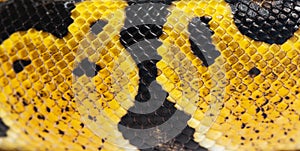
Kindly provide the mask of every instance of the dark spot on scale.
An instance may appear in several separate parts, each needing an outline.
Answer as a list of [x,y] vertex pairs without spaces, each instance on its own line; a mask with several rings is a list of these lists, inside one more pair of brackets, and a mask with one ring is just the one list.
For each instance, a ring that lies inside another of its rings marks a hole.
[[255,130],[255,133],[259,133],[260,131],[259,130]]
[[48,133],[50,132],[46,129],[44,129],[43,132]]
[[282,140],[277,140],[278,143],[282,142],[280,141]]
[[38,119],[45,120],[45,117],[44,116],[39,114],[38,116],[37,114],[37,117]]
[[9,128],[3,121],[1,117],[0,120],[0,137],[6,137],[7,136],[7,132],[9,129]]
[[63,131],[59,129],[60,130],[58,130],[60,135],[64,135],[65,134],[64,131]]
[[246,140],[245,137],[242,136],[241,138],[242,140]]
[[246,125],[245,123],[242,123],[241,128],[244,129]]
[[267,114],[266,113],[262,113],[263,118],[266,119],[267,118]]
[[19,98],[23,96],[19,93],[19,92],[15,92],[17,93],[15,95]]
[[261,73],[261,72],[258,68],[254,67],[255,68],[250,69],[248,73],[251,77],[255,77]]
[[82,60],[78,65],[78,67],[73,70],[73,74],[79,77],[84,75],[84,74],[88,77],[93,77],[97,75],[97,74],[102,68],[98,65],[94,63],[89,61],[88,58],[86,58]]
[[24,106],[28,106],[30,104],[24,99],[22,102]]
[[43,140],[44,142],[45,138],[39,134],[37,136]]
[[34,106],[33,109],[35,112],[38,112],[38,110],[36,106]]
[[91,24],[90,28],[92,33],[96,35],[102,32],[104,27],[106,26],[108,22],[104,20],[97,20],[97,21]]
[[[265,101],[261,106],[263,106],[269,103],[269,100],[267,98]],[[263,111],[263,108],[262,109]]]
[[82,129],[84,127],[84,123],[82,123],[80,125]]
[[93,117],[90,115],[88,115],[88,119],[91,120],[93,120]]
[[46,107],[46,111],[49,113],[51,110],[49,107]]
[[24,70],[25,67],[31,64],[31,60],[17,60],[13,62],[13,70],[16,72],[14,73],[18,73]]
[[85,150],[87,148],[83,145],[82,144],[82,149]]
[[258,113],[260,111],[260,107],[257,107],[256,109],[256,113]]
[[281,98],[277,101],[273,103],[276,105],[277,105],[283,101],[283,98]]

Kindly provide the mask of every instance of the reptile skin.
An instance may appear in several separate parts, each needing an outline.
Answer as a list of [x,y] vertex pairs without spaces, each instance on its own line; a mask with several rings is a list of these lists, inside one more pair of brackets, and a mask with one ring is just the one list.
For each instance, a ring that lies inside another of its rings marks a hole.
[[115,151],[194,151],[211,150],[215,151],[230,150],[250,151],[263,150],[300,150],[300,144],[300,1],[296,0],[129,0],[88,0],[84,1],[56,0],[0,0],[0,150],[6,151],[15,150],[27,151],[62,150],[80,151],[84,150]]

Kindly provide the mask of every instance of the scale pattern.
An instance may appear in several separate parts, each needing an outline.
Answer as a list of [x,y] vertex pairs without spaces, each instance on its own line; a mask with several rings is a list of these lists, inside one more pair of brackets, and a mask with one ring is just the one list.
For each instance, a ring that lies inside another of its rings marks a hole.
[[[300,3],[296,0],[249,1],[245,0],[90,0],[83,1],[57,0],[37,1],[33,0],[0,0],[0,150],[88,150],[115,151],[132,150],[153,151],[180,150],[184,151],[219,150],[300,150],[300,29]],[[156,104],[152,102],[156,100],[162,100]]]

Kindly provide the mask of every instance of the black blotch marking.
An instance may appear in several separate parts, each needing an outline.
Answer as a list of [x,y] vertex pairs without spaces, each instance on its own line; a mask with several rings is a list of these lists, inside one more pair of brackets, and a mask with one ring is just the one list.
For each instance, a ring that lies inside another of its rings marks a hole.
[[254,67],[255,68],[250,69],[248,73],[251,77],[255,77],[259,75],[261,72],[258,68]]
[[186,126],[182,131],[182,132],[172,139],[167,142],[154,147],[146,149],[141,149],[141,151],[158,151],[173,150],[177,150],[194,151],[206,151],[208,150],[200,146],[199,145],[198,143],[194,141],[194,136],[193,136],[195,131],[194,129],[188,126]]
[[202,61],[204,66],[208,67],[209,66],[206,60],[206,59],[201,51],[194,42],[190,40],[191,48],[191,49],[196,56]]
[[120,40],[121,44],[126,48],[133,44],[138,43],[136,42],[142,41],[146,39],[158,39],[162,33],[162,25],[149,24],[145,24],[143,25],[139,25],[131,27],[125,30],[122,30],[120,34],[121,35]]
[[261,5],[251,0],[226,0],[231,6],[232,11],[234,16],[234,20],[236,25],[241,33],[257,41],[262,41],[271,44],[282,44],[294,35],[294,32],[299,29],[300,21],[300,1],[294,0],[282,0],[264,1]]
[[156,63],[159,62],[156,60],[146,60],[148,61],[143,61],[143,62],[138,64],[139,72],[139,78],[140,76],[139,84],[138,93],[135,98],[135,100],[140,102],[144,102],[148,101],[151,97],[150,93],[148,89],[148,88],[152,82],[156,79],[157,73]]
[[13,62],[13,70],[16,72],[14,73],[18,73],[24,70],[25,67],[31,64],[31,60],[17,60]]
[[43,120],[45,120],[45,116],[41,115],[37,115],[37,118]]
[[201,22],[205,23],[206,27],[208,27],[209,30],[211,34],[214,34],[214,31],[210,30],[210,26],[209,23],[212,19],[212,17],[210,16],[204,16],[200,17]]
[[[138,93],[135,98],[135,101],[140,102],[147,103],[152,100],[149,90],[149,85],[154,82],[158,74],[156,63],[161,59],[156,50],[162,44],[159,39],[163,32],[163,26],[166,20],[165,18],[169,13],[166,6],[161,8],[151,7],[154,6],[150,4],[148,5],[141,5],[131,6],[125,9],[126,11],[126,20],[123,29],[120,33],[120,39],[121,43],[126,49],[128,51],[135,62],[139,70],[139,74],[140,78],[139,83]],[[163,101],[161,106],[151,113],[141,114],[132,112],[130,111],[136,107],[134,106],[129,109],[126,115],[124,115],[118,125],[119,130],[125,139],[128,139],[131,144],[136,146],[141,149],[143,148],[147,148],[151,149],[146,139],[157,139],[164,134],[168,135],[170,132],[159,126],[171,119],[169,118],[176,116],[174,120],[178,120],[171,126],[175,126],[173,130],[177,129],[178,125],[183,122],[185,126],[190,116],[185,114],[183,111],[178,111],[174,106],[175,104],[167,100],[167,99],[168,93],[163,90],[161,86],[158,88],[160,93],[162,90],[167,96],[164,98],[157,98],[162,101]],[[147,134],[137,134],[135,130],[138,129],[147,129],[152,128],[157,129],[158,133],[148,131]],[[181,146],[187,145],[187,147],[202,148],[191,139]],[[151,11],[158,9],[159,15],[155,16],[158,13],[145,12],[149,7]],[[146,44],[148,47],[141,43],[151,39],[151,42]],[[134,46],[139,43],[139,48]],[[194,131],[189,135],[189,137],[193,135]],[[157,133],[160,136],[155,137]],[[155,24],[152,20],[156,20]],[[151,14],[155,14],[152,17]]]
[[91,32],[95,34],[96,35],[103,31],[103,29],[107,24],[108,22],[104,20],[99,20],[97,21],[92,24],[91,23],[90,29],[91,27]]
[[1,117],[0,120],[0,137],[6,137],[7,136],[7,132],[9,129],[9,128],[3,121]]
[[[130,19],[134,20],[130,13],[136,13],[137,15],[141,15],[136,12],[132,12],[135,10],[130,9],[126,9],[126,15],[127,17],[123,29],[120,33],[121,37],[119,38],[121,43],[131,55],[136,63],[139,69],[139,74],[140,78],[139,83],[138,93],[135,98],[136,101],[142,102],[146,102],[150,99],[150,94],[148,88],[149,85],[156,79],[157,75],[157,69],[156,64],[159,60],[153,60],[152,58],[148,58],[144,61],[140,62],[139,57],[147,56],[148,51],[137,48],[139,50],[132,50],[128,48],[130,46],[141,41],[148,39],[153,39],[159,41],[161,46],[161,42],[157,39],[162,35],[163,31],[163,26],[154,24],[131,25]],[[176,110],[173,103],[169,102],[165,97],[163,105],[154,112],[146,114],[139,114],[128,111],[126,115],[122,117],[119,124],[125,126],[129,128],[133,128],[137,129],[148,128],[154,127],[163,123],[169,119],[173,115]],[[155,52],[149,52],[151,53],[162,58]],[[129,28],[124,28],[129,24]],[[138,54],[143,51],[144,54]]]
[[174,2],[179,0],[126,0],[128,4],[129,5],[133,5],[147,3],[161,3],[167,5],[171,5],[173,1]]
[[122,118],[120,122],[118,123],[129,128],[139,129],[143,129],[155,127],[155,126],[160,125],[167,121],[173,115],[177,109],[173,106],[176,104],[169,102],[166,98],[162,106],[155,111],[151,113],[145,114],[139,114],[128,111],[128,113],[124,116]]
[[214,32],[210,29],[208,24],[209,22],[212,18],[209,16],[205,16],[201,17],[196,17],[192,19],[188,26],[188,30],[190,34],[189,41],[191,45],[191,49],[196,56],[202,61],[204,66],[208,67],[209,65],[213,64],[216,58],[222,54],[218,51],[217,51],[215,47],[212,43],[211,37]]
[[88,77],[93,77],[97,75],[97,74],[102,68],[98,65],[94,63],[89,61],[88,58],[85,58],[85,59],[81,61],[78,65],[78,67],[77,67],[73,70],[73,74],[79,77],[84,75],[84,74]]
[[0,44],[12,34],[18,31],[25,31],[31,28],[35,28],[37,30],[41,30],[50,33],[59,38],[64,37],[68,32],[68,26],[74,21],[71,17],[71,11],[75,8],[74,3],[70,3],[69,2],[67,6],[65,1],[47,1],[25,0],[12,0],[0,4],[0,10]]

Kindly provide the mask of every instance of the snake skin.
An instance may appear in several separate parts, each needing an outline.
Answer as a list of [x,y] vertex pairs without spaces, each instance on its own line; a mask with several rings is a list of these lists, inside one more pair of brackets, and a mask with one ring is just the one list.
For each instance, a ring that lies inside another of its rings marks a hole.
[[84,150],[115,151],[201,151],[210,150],[214,151],[233,150],[251,151],[264,150],[300,150],[300,144],[300,11],[300,1],[296,0],[0,0],[0,150],[9,151],[22,150],[26,151],[63,150],[80,151]]

